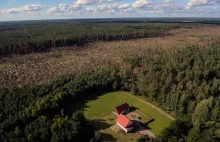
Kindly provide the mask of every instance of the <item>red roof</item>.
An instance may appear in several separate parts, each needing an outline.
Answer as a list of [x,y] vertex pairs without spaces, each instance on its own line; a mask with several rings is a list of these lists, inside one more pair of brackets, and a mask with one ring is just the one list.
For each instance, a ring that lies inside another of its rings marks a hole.
[[128,109],[129,107],[130,106],[126,103],[124,104],[123,104],[119,106],[118,105],[115,109],[117,110],[118,114],[119,114],[123,111]]
[[130,119],[125,116],[126,115],[120,114],[116,120],[116,122],[117,122],[122,126],[125,128],[127,127],[130,121]]

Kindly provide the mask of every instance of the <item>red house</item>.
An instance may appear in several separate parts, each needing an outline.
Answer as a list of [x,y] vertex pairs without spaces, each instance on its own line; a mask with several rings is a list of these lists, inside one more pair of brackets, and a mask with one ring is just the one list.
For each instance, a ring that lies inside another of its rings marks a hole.
[[135,123],[124,115],[122,114],[120,114],[116,120],[117,125],[125,131],[126,133],[130,131],[134,128],[135,124]]
[[125,104],[123,104],[119,106],[118,105],[115,109],[114,107],[114,112],[119,115],[119,114],[129,112],[129,106],[126,102]]

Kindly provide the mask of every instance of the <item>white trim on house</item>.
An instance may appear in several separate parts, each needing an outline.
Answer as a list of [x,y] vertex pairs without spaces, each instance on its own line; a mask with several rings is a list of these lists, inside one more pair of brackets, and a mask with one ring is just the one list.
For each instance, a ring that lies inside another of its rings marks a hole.
[[117,122],[118,127],[119,125],[127,134],[127,129],[125,128]]
[[[117,125],[121,127],[126,133],[130,131],[131,130],[133,129],[127,129],[121,125],[117,122]],[[132,125],[134,123],[131,121],[129,121],[128,125],[125,127]]]
[[118,115],[114,110],[113,113],[114,114],[118,117]]

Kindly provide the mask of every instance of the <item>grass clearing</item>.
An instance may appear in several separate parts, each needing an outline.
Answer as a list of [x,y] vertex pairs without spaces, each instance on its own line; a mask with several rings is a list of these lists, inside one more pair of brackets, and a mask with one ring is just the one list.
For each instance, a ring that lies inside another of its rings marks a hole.
[[[105,121],[105,115],[103,118],[102,116],[107,114],[113,111],[114,107],[124,103],[128,103],[138,108],[145,113],[154,119],[154,121],[149,124],[148,125],[149,129],[156,135],[160,134],[162,130],[166,127],[170,125],[171,119],[166,116],[162,114],[157,110],[149,105],[129,95],[128,96],[128,92],[112,92],[110,93],[106,93],[97,97],[98,98],[88,98],[83,104],[79,102],[81,104],[75,104],[69,107],[76,107],[71,109],[82,109],[84,112],[85,117],[88,119],[95,119],[99,117],[102,117],[99,119],[104,119]],[[142,121],[146,119],[147,121],[147,118],[138,112],[142,118],[143,119]],[[115,120],[113,120],[114,122],[115,124]]]
[[133,98],[127,95],[123,95],[122,93],[118,92],[110,92],[112,93],[101,94],[100,96],[96,97],[91,96],[89,97],[84,101],[78,101],[78,104],[75,104],[77,103],[71,105],[70,111],[74,111],[77,110],[82,109],[86,118],[89,119],[94,119],[100,117],[109,113],[112,112],[115,107],[126,102],[129,103],[136,100]]
[[151,119],[145,116],[141,113],[139,111],[135,110],[135,113],[139,114],[141,116],[141,120],[139,120],[143,122],[147,122]]

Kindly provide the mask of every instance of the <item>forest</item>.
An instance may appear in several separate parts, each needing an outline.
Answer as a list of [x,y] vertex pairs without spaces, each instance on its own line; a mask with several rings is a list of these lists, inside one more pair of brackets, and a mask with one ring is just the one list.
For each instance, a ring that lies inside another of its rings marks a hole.
[[43,52],[48,51],[52,48],[72,46],[82,46],[88,43],[96,41],[128,40],[131,39],[142,38],[159,37],[169,35],[168,31],[172,29],[181,28],[190,28],[200,26],[202,25],[200,23],[188,24],[187,25],[180,22],[175,23],[145,22],[133,20],[123,21],[103,21],[89,20],[81,21],[63,20],[62,22],[58,20],[59,21],[41,21],[18,22],[3,24],[0,23],[0,56],[10,56],[14,55],[31,53],[36,52]]
[[[56,142],[65,141],[87,141],[94,142],[105,141],[102,136],[103,134],[97,132],[91,124],[91,122],[85,118],[81,110],[73,112],[67,112],[69,105],[84,99],[87,95],[92,95],[96,96],[100,92],[110,92],[116,90],[130,91],[135,95],[143,97],[150,101],[177,118],[171,125],[164,130],[161,135],[155,138],[151,138],[144,136],[138,139],[139,142],[169,142],[215,142],[220,141],[220,45],[220,41],[216,40],[205,47],[191,46],[180,48],[165,49],[160,47],[150,48],[144,52],[144,56],[125,57],[123,61],[128,67],[122,70],[119,66],[112,64],[107,65],[103,68],[86,70],[72,74],[64,75],[45,83],[14,88],[0,88],[0,141],[7,142],[45,141],[46,142],[51,141]],[[4,55],[9,54],[4,52]],[[121,27],[129,25],[126,24]]]

